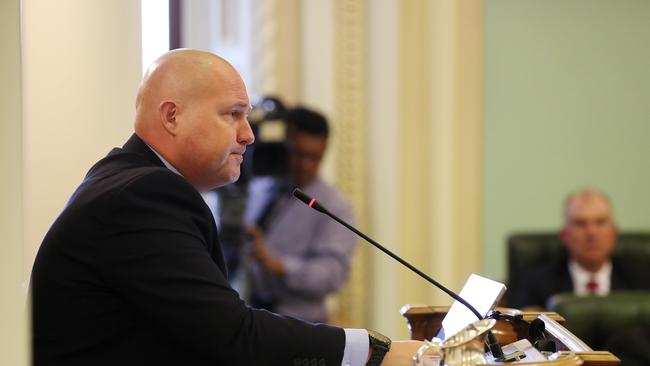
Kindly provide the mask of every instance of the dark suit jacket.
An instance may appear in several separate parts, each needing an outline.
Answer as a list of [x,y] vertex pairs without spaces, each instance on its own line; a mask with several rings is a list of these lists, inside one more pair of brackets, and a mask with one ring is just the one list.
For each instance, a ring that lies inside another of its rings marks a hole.
[[[513,298],[510,305],[515,308],[519,308],[527,306],[537,306],[546,307],[547,300],[554,294],[565,292],[573,292],[573,282],[568,267],[568,257],[566,254],[562,259],[543,267],[529,271],[523,281],[526,287],[526,291],[521,291],[519,298]],[[611,290],[633,290],[650,289],[650,281],[648,281],[650,274],[649,270],[636,265],[632,263],[623,263],[618,259],[614,257],[612,260]]]
[[315,325],[247,307],[229,285],[214,221],[200,194],[182,177],[167,169],[157,156],[135,135],[121,148],[116,148],[92,167],[46,235],[35,261],[32,277],[34,365],[157,365],[340,365],[346,337],[342,329],[323,325]]

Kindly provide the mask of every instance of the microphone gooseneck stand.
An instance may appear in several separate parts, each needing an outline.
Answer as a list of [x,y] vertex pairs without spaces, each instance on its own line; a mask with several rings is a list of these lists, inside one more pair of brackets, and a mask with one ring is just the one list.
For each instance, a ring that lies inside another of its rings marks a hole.
[[[453,298],[461,303],[466,307],[480,320],[484,318],[472,305],[461,297],[415,267],[354,227],[330,212],[326,209],[314,198],[307,195],[301,189],[295,188],[292,195],[301,201],[311,208],[328,216],[353,232],[383,252],[423,278]],[[488,346],[494,358],[500,361],[511,361],[504,354],[496,338],[492,332],[488,331],[487,335],[488,339]]]

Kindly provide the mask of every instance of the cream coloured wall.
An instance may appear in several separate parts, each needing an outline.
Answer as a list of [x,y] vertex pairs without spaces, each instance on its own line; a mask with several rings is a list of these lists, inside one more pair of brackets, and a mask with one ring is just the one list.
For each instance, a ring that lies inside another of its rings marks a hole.
[[139,2],[86,0],[55,2],[40,0],[2,1],[2,81],[2,109],[5,116],[0,135],[2,139],[1,169],[6,173],[1,183],[2,203],[2,231],[6,245],[1,246],[2,270],[2,332],[0,336],[0,356],[3,365],[28,365],[27,285],[34,255],[44,234],[91,163],[128,137],[133,117],[134,96],[140,75],[140,37]]
[[[367,166],[369,179],[368,192],[368,225],[373,237],[392,251],[398,252],[400,247],[399,213],[399,200],[400,178],[398,173],[400,162],[399,144],[395,143],[395,137],[399,136],[400,122],[400,107],[398,103],[400,92],[400,23],[395,20],[401,12],[398,0],[378,0],[369,8],[368,27],[368,57],[369,61],[368,75],[368,95],[369,103],[367,136],[368,140],[367,155],[372,158],[367,160]],[[371,247],[368,254],[372,279],[369,284],[371,290],[369,312],[371,312],[372,326],[385,334],[404,336],[404,323],[400,318],[397,311],[404,301],[413,302],[399,297],[400,279],[398,275],[400,268],[391,258],[376,252]]]
[[[417,1],[405,2],[385,0],[376,2],[366,9],[368,18],[367,94],[366,153],[363,158],[366,166],[368,229],[372,236],[431,276],[453,289],[458,290],[470,272],[480,272],[479,262],[480,158],[478,147],[473,146],[480,133],[480,48],[480,1]],[[397,310],[406,303],[449,304],[450,300],[431,285],[374,249],[369,249],[370,318],[368,325],[396,338],[407,338],[407,330]],[[472,142],[468,147],[461,142],[468,136]],[[476,253],[469,258],[463,253]]]
[[134,116],[135,94],[141,76],[140,21],[140,2],[128,0],[105,1],[99,0],[69,0],[65,1],[23,0],[23,163],[25,268],[30,269],[34,255],[45,233],[91,165],[115,146],[121,145],[131,133]]
[[28,322],[26,314],[27,294],[26,282],[27,273],[23,265],[23,219],[22,188],[21,93],[20,0],[8,0],[0,2],[0,47],[3,51],[0,61],[0,107],[3,115],[0,125],[0,170],[2,174],[0,181],[0,232],[2,236],[0,250],[0,313],[0,364],[5,365],[25,366],[29,364],[28,339]]
[[[334,67],[334,49],[335,35],[331,30],[335,28],[334,7],[334,1],[302,1],[300,25],[301,29],[300,52],[299,56],[301,77],[300,94],[300,103],[320,111],[331,119],[335,114],[334,86],[335,82]],[[333,125],[332,138],[326,155],[321,166],[321,173],[330,181],[334,181],[335,171],[335,160],[337,141],[336,135],[338,132],[335,125]],[[337,122],[330,120],[330,125]]]
[[[331,108],[330,117],[336,130],[332,165],[333,181],[344,188],[355,204],[360,216],[360,227],[376,239],[426,272],[458,291],[470,272],[480,272],[480,218],[481,52],[481,1],[416,1],[380,0],[369,3],[359,0],[339,0],[333,2],[303,1],[303,23],[302,76],[302,97],[315,107]],[[400,306],[407,303],[447,304],[452,303],[444,294],[364,242],[360,241],[360,250],[367,260],[353,266],[353,281],[355,272],[360,272],[366,282],[353,284],[353,290],[344,295],[363,297],[364,317],[352,318],[353,325],[375,328],[394,338],[407,338],[407,330],[399,313]]]

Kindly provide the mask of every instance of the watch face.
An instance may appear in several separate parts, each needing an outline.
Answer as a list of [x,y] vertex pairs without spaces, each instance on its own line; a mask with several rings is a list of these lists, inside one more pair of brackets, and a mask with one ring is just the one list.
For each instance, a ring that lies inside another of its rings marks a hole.
[[389,345],[391,342],[390,338],[387,337],[382,334],[375,331],[369,330],[368,329],[368,334],[373,338],[374,338],[380,342],[385,344]]

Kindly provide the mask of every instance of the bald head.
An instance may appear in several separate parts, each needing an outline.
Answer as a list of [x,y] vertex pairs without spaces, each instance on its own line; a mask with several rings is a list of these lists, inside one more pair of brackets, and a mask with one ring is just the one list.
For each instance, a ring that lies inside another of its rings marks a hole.
[[576,206],[580,206],[585,204],[585,202],[594,203],[599,205],[603,207],[607,212],[611,214],[611,205],[608,197],[604,194],[596,190],[590,189],[583,189],[572,193],[566,198],[565,203],[564,211],[565,217],[565,222],[569,221],[571,217],[571,213],[575,208]]
[[209,75],[221,79],[227,75],[237,74],[236,70],[223,58],[208,52],[189,49],[178,49],[166,53],[161,56],[149,67],[142,80],[137,94],[136,105],[136,120],[135,129],[140,137],[144,138],[139,132],[157,127],[155,122],[160,104],[166,101],[182,102],[194,98],[199,97],[211,81]]
[[235,69],[224,59],[211,53],[197,50],[181,49],[168,52],[156,60],[146,72],[137,94],[135,132],[146,143],[162,156],[199,190],[210,189],[236,180],[239,175],[239,168],[246,146],[254,141],[247,119],[249,100],[243,81]]

